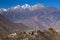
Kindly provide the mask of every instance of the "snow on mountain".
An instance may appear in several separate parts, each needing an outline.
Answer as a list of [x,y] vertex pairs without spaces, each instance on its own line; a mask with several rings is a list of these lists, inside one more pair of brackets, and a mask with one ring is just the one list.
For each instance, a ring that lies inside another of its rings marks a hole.
[[42,8],[46,7],[41,4],[32,5],[32,6],[28,4],[26,4],[21,6],[19,5],[6,9],[4,8],[1,9],[4,11],[6,11],[12,9],[21,9],[19,8],[23,9],[27,9],[32,10],[40,8]]
[[15,9],[20,8],[20,5],[18,5],[13,8]]
[[3,11],[7,11],[7,9],[3,9]]
[[32,7],[31,6],[27,4],[20,6],[24,9]]

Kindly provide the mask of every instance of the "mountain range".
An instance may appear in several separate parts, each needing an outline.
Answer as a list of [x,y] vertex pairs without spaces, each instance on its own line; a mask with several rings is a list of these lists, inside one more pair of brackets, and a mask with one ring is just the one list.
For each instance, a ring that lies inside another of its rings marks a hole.
[[[41,4],[37,4],[32,6],[27,4],[21,6],[19,5],[9,8],[5,9],[6,8],[1,8],[0,10],[0,14],[4,16],[4,17],[6,17],[2,19],[5,21],[1,21],[4,22],[4,25],[10,26],[10,27],[20,29],[32,28],[36,28],[41,30],[46,29],[51,27],[57,30],[58,29],[60,29],[60,9],[58,9],[54,7],[48,7]],[[9,21],[5,20],[5,19],[6,18],[6,19],[11,20]],[[9,28],[9,29],[10,29],[11,28]]]

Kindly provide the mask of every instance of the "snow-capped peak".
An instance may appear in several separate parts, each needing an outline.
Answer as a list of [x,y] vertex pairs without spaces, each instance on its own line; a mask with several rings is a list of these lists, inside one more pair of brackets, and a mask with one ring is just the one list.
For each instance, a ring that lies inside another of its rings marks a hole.
[[18,5],[14,7],[8,8],[9,9],[2,8],[3,11],[8,11],[10,9],[14,9],[12,10],[19,9],[24,9],[28,8],[29,10],[33,10],[41,8],[42,8],[46,7],[41,4],[38,4],[30,6],[29,4],[26,4],[21,6],[19,5]]
[[45,6],[41,4],[38,3],[38,4],[30,6],[29,4],[26,4],[20,7],[24,8],[22,9],[30,8],[28,9],[32,10],[40,8],[45,8]]
[[15,6],[14,9],[20,8],[27,9],[25,8],[30,8],[31,6],[27,4],[21,6],[19,5]]
[[18,5],[13,8],[15,9],[20,7],[20,5],[19,5]]
[[[26,9],[27,8],[31,10],[42,8],[45,7],[43,5],[38,3],[39,4],[33,5],[32,6],[28,4],[21,5],[23,6],[18,5],[14,7],[11,8],[15,9],[21,9],[19,8],[24,9]],[[3,10],[6,11],[6,9]]]
[[31,6],[27,4],[26,4],[22,6],[21,7],[25,9],[26,8],[30,8]]
[[41,4],[37,3],[39,4],[37,4],[31,7],[35,9],[40,8],[44,8],[45,6]]
[[4,8],[1,10],[6,11],[8,10]]

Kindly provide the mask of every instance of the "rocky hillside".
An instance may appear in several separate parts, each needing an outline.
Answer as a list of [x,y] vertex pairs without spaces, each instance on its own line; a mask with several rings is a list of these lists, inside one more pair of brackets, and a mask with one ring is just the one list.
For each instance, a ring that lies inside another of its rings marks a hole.
[[29,29],[27,26],[21,23],[20,24],[16,24],[12,22],[7,19],[2,15],[0,15],[0,32],[12,32],[14,30],[18,30],[16,29],[23,31],[27,30],[28,29]]

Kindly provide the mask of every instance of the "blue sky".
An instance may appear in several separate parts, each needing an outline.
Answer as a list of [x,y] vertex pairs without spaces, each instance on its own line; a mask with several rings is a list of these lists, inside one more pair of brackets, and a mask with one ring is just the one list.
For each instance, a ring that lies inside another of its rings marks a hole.
[[0,0],[0,8],[8,8],[12,6],[21,5],[28,4],[33,5],[39,3],[40,3],[46,6],[50,6],[55,7],[60,9],[60,0]]

